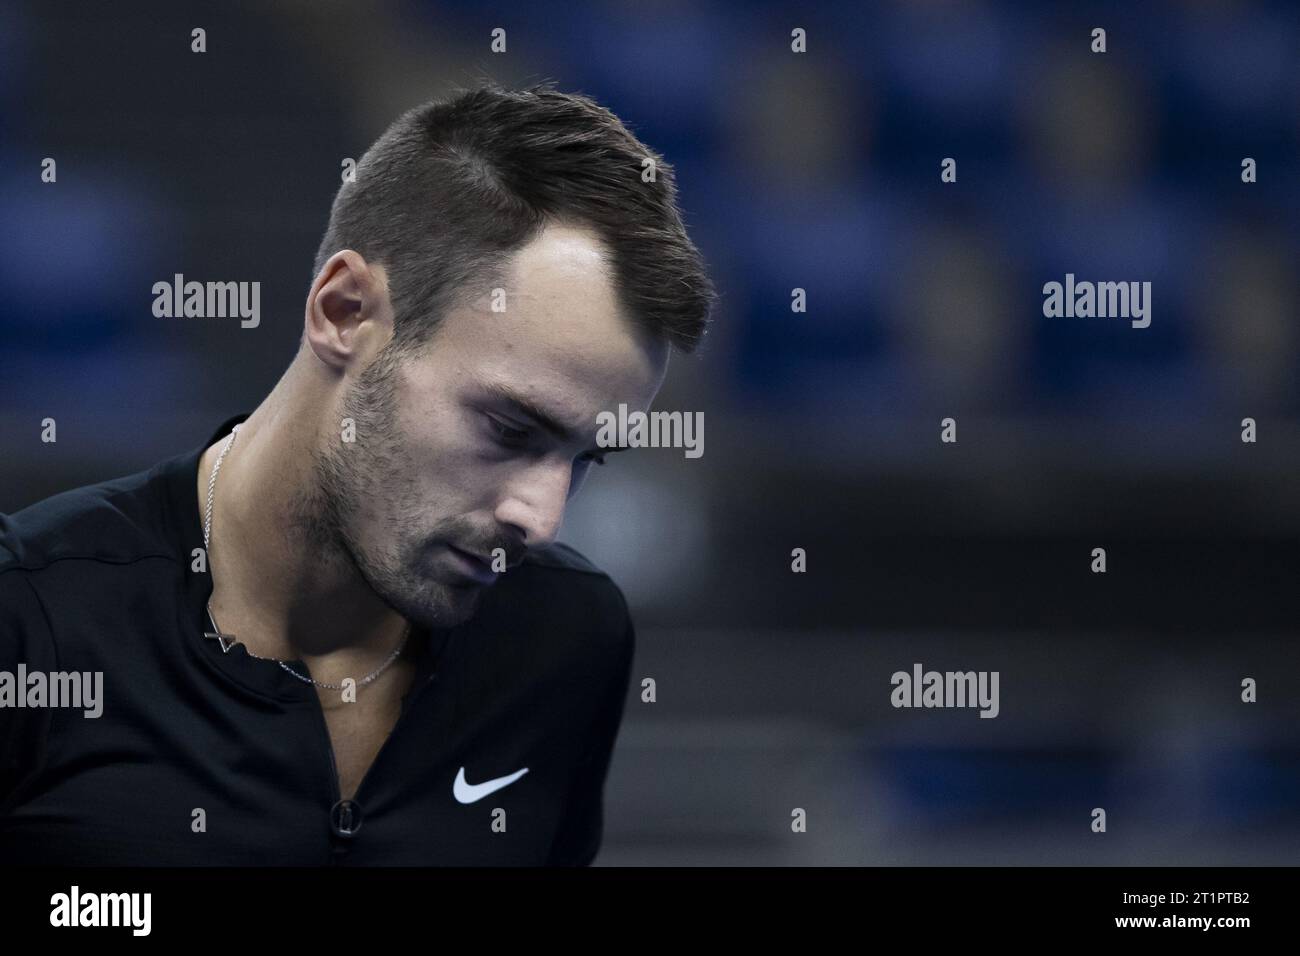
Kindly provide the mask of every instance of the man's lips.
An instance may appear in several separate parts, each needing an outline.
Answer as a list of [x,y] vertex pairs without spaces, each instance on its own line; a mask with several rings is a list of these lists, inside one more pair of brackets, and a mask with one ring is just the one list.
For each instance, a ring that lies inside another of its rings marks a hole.
[[468,577],[481,584],[490,584],[496,580],[497,574],[492,569],[490,561],[470,552],[463,550],[452,545],[447,545],[448,552],[457,568],[464,576]]

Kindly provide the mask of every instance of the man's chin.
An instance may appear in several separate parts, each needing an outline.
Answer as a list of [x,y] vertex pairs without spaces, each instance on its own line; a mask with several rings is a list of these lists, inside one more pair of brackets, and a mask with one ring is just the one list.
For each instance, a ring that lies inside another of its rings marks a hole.
[[[425,600],[414,618],[425,627],[446,628],[458,625],[471,618],[477,610],[487,586],[473,583],[465,584],[431,583],[424,596]],[[426,599],[431,596],[436,599],[432,604]]]

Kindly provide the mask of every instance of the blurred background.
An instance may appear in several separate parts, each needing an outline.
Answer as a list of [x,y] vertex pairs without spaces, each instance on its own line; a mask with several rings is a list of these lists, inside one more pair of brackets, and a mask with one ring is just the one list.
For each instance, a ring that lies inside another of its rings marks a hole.
[[[595,97],[676,166],[684,214],[722,293],[715,326],[698,355],[676,359],[656,407],[705,412],[705,456],[648,448],[601,469],[572,503],[563,537],[615,576],[639,625],[634,683],[608,783],[603,864],[1213,864],[1300,862],[1300,7],[1290,3],[638,2],[67,4],[0,2],[0,510],[12,512],[57,491],[140,470],[200,443],[223,419],[257,405],[296,350],[313,259],[346,156],[356,158],[402,110],[484,76],[517,85],[548,80]],[[152,317],[152,285],[179,272],[188,278],[261,281],[262,324]],[[1002,712],[892,709],[890,675],[917,662],[936,670],[999,670]],[[1042,316],[1042,285],[1077,279],[1152,282],[1152,323]],[[58,160],[58,185],[41,184],[42,158]],[[1107,574],[1090,573],[1092,547],[1107,548]],[[1258,680],[1259,702],[1240,702],[1242,678]],[[57,419],[59,442],[39,441],[43,417]],[[939,442],[942,418],[957,420],[958,443]],[[1092,808],[1108,810],[1107,834],[1090,832]],[[207,53],[190,53],[192,28],[207,30]],[[1090,52],[1092,28],[1107,29],[1107,53]],[[807,573],[791,573],[791,549],[806,549]],[[943,158],[957,159],[957,182],[939,181]],[[1258,442],[1240,441],[1244,417],[1257,420]],[[495,27],[506,29],[507,53],[489,51]],[[791,52],[792,29],[807,31],[807,53]],[[1257,161],[1258,182],[1241,182],[1243,158]],[[640,701],[642,678],[655,678],[657,701]],[[793,288],[806,289],[807,312],[791,312]],[[807,811],[807,833],[791,832],[793,809]]]

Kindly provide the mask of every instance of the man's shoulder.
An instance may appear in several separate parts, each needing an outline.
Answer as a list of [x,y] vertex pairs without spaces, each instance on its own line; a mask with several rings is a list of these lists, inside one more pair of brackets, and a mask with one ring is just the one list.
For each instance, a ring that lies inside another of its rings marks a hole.
[[599,568],[581,553],[571,546],[556,541],[546,547],[531,549],[526,554],[520,566],[534,566],[556,570],[576,572],[580,574],[597,576],[612,584],[608,574]]
[[529,550],[519,566],[506,573],[515,575],[517,579],[525,579],[536,587],[544,588],[563,600],[582,600],[590,610],[603,610],[620,619],[627,617],[627,606],[622,591],[610,576],[572,546],[556,542],[544,547]]
[[477,616],[481,625],[513,627],[523,623],[564,631],[577,638],[596,639],[615,646],[632,640],[631,615],[622,590],[609,575],[581,553],[569,545],[556,543],[530,550],[520,564],[504,572],[502,579],[490,588]]
[[123,564],[150,557],[174,557],[159,531],[167,504],[160,485],[161,470],[167,462],[160,462],[149,469],[56,493],[11,514],[0,513],[0,573],[16,569],[39,571],[59,561],[78,560]]
[[579,708],[578,725],[589,726],[595,710],[625,694],[638,641],[627,601],[612,577],[572,547],[556,544],[529,551],[525,559],[502,574],[499,580],[487,589],[474,616],[460,626],[465,633],[458,647],[470,674],[479,689],[517,687],[528,699],[549,700],[559,714],[571,707]]

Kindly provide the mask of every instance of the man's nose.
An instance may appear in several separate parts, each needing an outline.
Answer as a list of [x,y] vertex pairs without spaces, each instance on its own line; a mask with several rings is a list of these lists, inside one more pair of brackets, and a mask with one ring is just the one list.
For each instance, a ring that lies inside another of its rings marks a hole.
[[571,465],[563,460],[538,462],[518,476],[497,508],[495,516],[499,522],[515,527],[523,535],[525,547],[539,547],[552,543],[556,538],[562,523],[572,474]]

